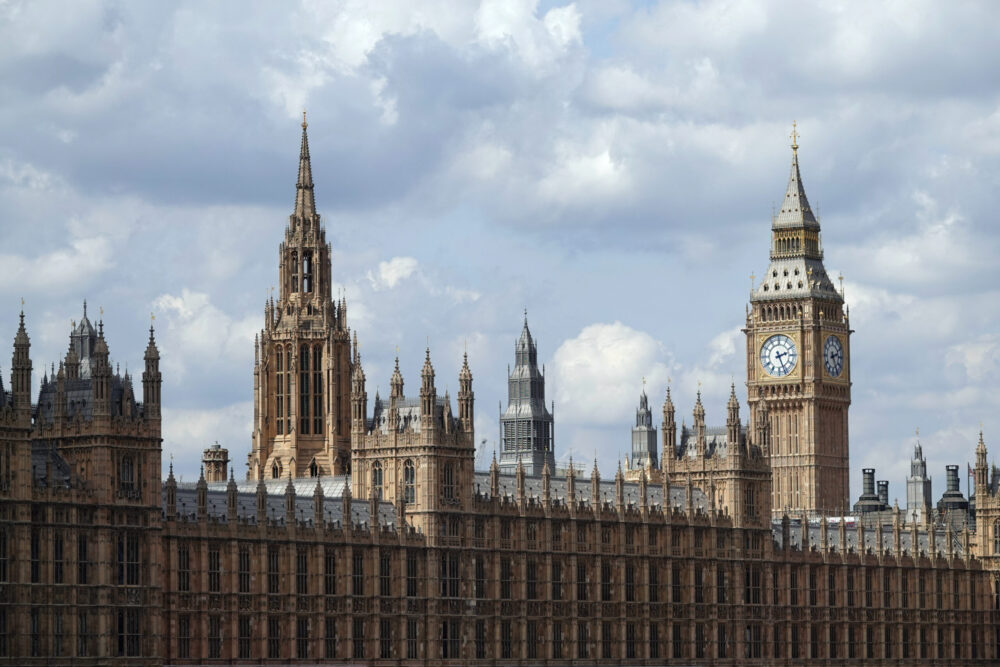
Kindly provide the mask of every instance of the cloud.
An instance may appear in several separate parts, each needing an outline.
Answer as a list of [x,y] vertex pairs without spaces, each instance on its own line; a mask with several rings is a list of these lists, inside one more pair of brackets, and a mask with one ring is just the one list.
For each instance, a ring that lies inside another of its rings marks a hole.
[[260,326],[261,320],[249,314],[236,318],[213,305],[209,295],[184,288],[180,294],[162,294],[153,301],[154,310],[161,315],[159,322],[166,322],[165,332],[160,323],[164,367],[168,373],[174,375],[177,382],[183,382],[186,374],[196,368],[204,370],[204,366],[243,360],[253,352],[254,337]]
[[230,464],[237,478],[245,476],[245,455],[249,451],[251,442],[253,405],[251,400],[232,404],[216,409],[179,409],[165,405],[163,409],[163,455],[162,464],[164,473],[173,456],[176,474],[186,473],[190,482],[196,480],[198,473],[197,463],[201,460],[203,450],[217,442],[229,450]]
[[574,338],[564,341],[554,353],[551,384],[554,389],[559,418],[574,423],[606,425],[627,422],[638,401],[644,376],[651,386],[665,386],[669,370],[663,346],[650,335],[633,329],[619,322],[609,324],[599,323],[588,325]]
[[372,287],[376,291],[393,288],[402,281],[406,280],[415,274],[418,269],[418,263],[416,259],[411,257],[395,257],[387,261],[379,262],[377,273],[368,272],[368,279]]

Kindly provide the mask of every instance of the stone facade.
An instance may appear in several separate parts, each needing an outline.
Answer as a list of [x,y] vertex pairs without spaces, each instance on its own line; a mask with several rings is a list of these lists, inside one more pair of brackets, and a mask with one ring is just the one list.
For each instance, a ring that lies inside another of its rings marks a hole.
[[[9,392],[0,383],[0,665],[364,664],[392,665],[685,664],[724,665],[873,664],[987,665],[1000,660],[1000,475],[990,476],[982,437],[976,452],[976,523],[919,523],[882,507],[862,520],[820,511],[825,492],[774,519],[772,457],[792,411],[833,408],[847,410],[842,391],[830,399],[817,376],[810,395],[793,395],[750,372],[751,418],[743,424],[734,386],[724,429],[707,428],[700,394],[695,402],[693,428],[677,427],[669,390],[664,404],[660,466],[649,461],[604,481],[595,463],[588,479],[571,465],[558,477],[546,461],[538,474],[519,459],[509,474],[495,458],[488,471],[474,471],[474,396],[468,358],[458,372],[457,412],[437,390],[429,349],[425,356],[418,399],[406,399],[398,359],[387,401],[376,395],[370,414],[359,346],[349,344],[345,302],[334,306],[328,289],[331,266],[312,198],[307,142],[304,131],[296,209],[281,250],[283,293],[268,309],[255,368],[255,425],[248,478],[237,482],[222,446],[205,450],[203,475],[196,483],[160,482],[160,371],[152,328],[146,352],[142,402],[133,395],[131,377],[112,373],[102,325],[74,324],[69,352],[32,404],[30,343],[23,315],[15,337]],[[748,320],[748,340],[759,340],[755,321],[780,305],[761,300]],[[823,340],[824,324],[804,326],[800,317],[797,340]],[[748,368],[760,360],[756,345],[749,350]],[[828,328],[846,327],[846,316]]]

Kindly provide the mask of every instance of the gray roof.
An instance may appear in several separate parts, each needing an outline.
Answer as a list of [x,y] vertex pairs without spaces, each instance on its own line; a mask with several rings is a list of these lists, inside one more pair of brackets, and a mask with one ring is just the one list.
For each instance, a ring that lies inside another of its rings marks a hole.
[[[311,523],[314,518],[313,496],[318,480],[324,495],[323,512],[325,522],[344,524],[343,507],[344,490],[349,484],[349,476],[329,476],[317,478],[299,478],[291,480],[295,495],[296,516],[301,522]],[[264,480],[267,496],[267,517],[279,524],[285,521],[285,494],[288,484],[288,478]],[[258,481],[253,480],[236,481],[237,493],[237,515],[241,521],[252,523],[256,521],[256,498]],[[177,483],[176,508],[178,517],[183,520],[195,520],[197,513],[197,482]],[[208,516],[223,522],[227,519],[227,482],[208,483],[207,502]],[[354,525],[372,525],[372,519],[369,513],[369,500],[352,498],[351,507],[351,518]],[[395,508],[391,503],[380,501],[378,505],[378,524],[382,526],[396,526]],[[166,507],[166,484],[162,493],[164,510]]]
[[[863,549],[858,549],[857,518],[852,516],[843,518],[846,522],[845,535],[848,550],[857,553],[879,553],[876,528],[867,524],[863,530]],[[915,553],[912,533],[909,525],[900,528],[900,550],[912,556],[929,555],[929,537],[926,529],[918,529],[916,549]],[[829,548],[840,551],[840,517],[828,519],[827,539]],[[820,519],[810,519],[808,529],[809,547],[819,550],[821,545],[822,526]],[[790,519],[789,546],[793,549],[802,549],[801,529],[802,519]],[[894,552],[893,525],[889,523],[882,526],[882,551]],[[941,554],[947,553],[947,533],[945,528],[934,528],[936,550]],[[782,520],[777,520],[772,523],[772,535],[777,546],[782,547]],[[953,552],[957,555],[964,554],[964,546],[957,532],[953,532]]]
[[[592,496],[591,480],[589,476],[578,475],[575,480],[575,498],[578,503],[589,504]],[[687,509],[687,490],[685,486],[676,485],[669,488],[668,508]],[[564,502],[568,501],[566,477],[554,477],[550,477],[550,495],[553,501]],[[541,499],[543,494],[543,485],[541,476],[533,475],[525,475],[525,493],[527,497]],[[499,474],[499,491],[502,496],[515,497],[517,492],[516,475]],[[641,501],[638,482],[623,481],[625,503],[639,508]],[[490,473],[486,471],[477,471],[474,475],[474,491],[486,495],[490,493]],[[607,503],[615,503],[615,481],[611,479],[598,482],[601,501]],[[647,487],[647,501],[650,507],[663,506],[663,498],[662,485],[649,483]],[[711,507],[708,498],[700,489],[693,488],[693,505],[696,510],[706,511]]]

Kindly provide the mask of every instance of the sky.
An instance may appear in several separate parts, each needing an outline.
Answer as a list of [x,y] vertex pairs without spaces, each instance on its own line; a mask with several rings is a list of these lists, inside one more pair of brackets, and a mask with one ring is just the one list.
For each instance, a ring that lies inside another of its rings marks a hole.
[[277,249],[292,209],[303,108],[307,114],[317,200],[333,250],[334,289],[346,293],[349,325],[359,336],[370,396],[386,392],[397,345],[406,386],[413,392],[428,344],[441,390],[456,393],[463,349],[474,374],[479,465],[486,466],[497,441],[497,411],[525,309],[555,406],[557,460],[597,458],[606,478],[630,447],[630,432],[643,383],[658,416],[669,377],[679,415],[689,421],[699,384],[710,425],[725,423],[725,400],[734,381],[746,415],[744,316],[751,280],[767,268],[771,211],[784,195],[791,155],[789,133],[797,121],[804,188],[821,220],[827,272],[842,276],[852,324],[851,500],[860,493],[861,467],[874,467],[902,506],[912,450],[919,436],[934,482],[934,500],[944,491],[944,465],[971,461],[981,427],[992,459],[1000,450],[1000,233],[994,200],[1000,185],[1000,3],[920,0],[869,2],[529,0],[241,3],[0,0],[0,305],[0,340],[13,341],[21,297],[31,338],[36,392],[43,370],[65,354],[71,320],[102,310],[112,361],[140,373],[150,317],[154,313],[164,380],[163,461],[189,480],[197,476],[201,450],[216,441],[228,448],[240,476],[250,449],[253,339],[262,326],[264,301],[277,278]]

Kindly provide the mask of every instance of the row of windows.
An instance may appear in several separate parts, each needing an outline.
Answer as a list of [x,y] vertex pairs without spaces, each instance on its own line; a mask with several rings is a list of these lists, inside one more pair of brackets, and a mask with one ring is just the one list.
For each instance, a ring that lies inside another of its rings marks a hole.
[[[28,627],[26,653],[32,657],[89,657],[98,655],[96,630],[97,626],[95,614],[90,610],[81,610],[74,612],[57,608],[47,615],[37,607],[31,609],[28,616]],[[113,627],[112,636],[117,656],[135,657],[143,655],[141,639],[142,610],[137,608],[121,608],[112,610]],[[15,648],[16,639],[12,634],[10,624],[15,619],[5,606],[0,606],[0,657],[24,655],[24,650]],[[75,621],[75,635],[72,627]]]
[[[298,376],[299,406],[298,411],[300,434],[322,434],[324,414],[323,406],[322,345],[302,344],[299,349]],[[278,345],[275,349],[275,413],[277,434],[292,433],[291,415],[291,383],[294,372],[291,346]]]
[[[551,600],[567,599],[566,586],[575,582],[576,600],[587,601],[596,589],[601,601],[689,602],[726,604],[741,601],[732,595],[733,571],[729,567],[675,562],[667,566],[666,592],[661,585],[661,567],[632,562],[603,561],[596,566],[577,558],[574,582],[569,581],[561,560],[553,560],[549,578],[543,580],[544,563],[530,557],[524,562],[523,581],[516,577],[513,558],[501,558],[499,564],[498,590],[500,599],[541,599],[547,594]],[[950,577],[942,572],[935,573],[933,594],[928,587],[932,576],[924,571],[914,578],[909,571],[894,568],[869,569],[858,575],[853,568],[827,567],[824,604],[875,607],[933,606],[943,610],[949,602],[954,609],[973,608],[972,596],[962,596],[963,577],[957,573]],[[778,566],[772,570],[772,604],[817,606],[820,600],[820,566]],[[439,561],[440,597],[460,597],[461,566],[458,554],[445,551]],[[738,566],[743,586],[742,604],[764,604],[762,566],[749,564]],[[319,592],[310,589],[309,550],[302,546],[295,552],[294,593],[305,596]],[[378,553],[378,594],[387,597],[394,596],[394,560],[389,550]],[[280,548],[272,546],[267,551],[266,581],[268,594],[281,594],[282,561]],[[365,596],[365,551],[356,549],[351,554],[350,593]],[[218,545],[208,547],[207,592],[221,592],[222,559]],[[487,598],[490,583],[486,557],[478,556],[472,560],[474,597]],[[190,549],[185,543],[178,547],[177,587],[180,592],[192,591]],[[337,594],[337,551],[329,548],[324,553],[323,594]],[[238,553],[238,592],[251,593],[251,554],[249,546],[240,546]],[[418,596],[419,553],[406,550],[406,596]],[[911,579],[920,583],[912,592]],[[644,585],[640,584],[639,575],[646,574]],[[640,600],[642,588],[646,591],[644,599]],[[898,588],[892,581],[898,576]]]
[[[29,583],[69,584],[86,585],[93,583],[90,537],[84,532],[76,533],[76,539],[59,530],[52,531],[50,539],[44,548],[40,529],[32,528],[29,539]],[[133,531],[118,532],[115,538],[114,584],[134,586],[142,583],[140,535]],[[0,529],[0,582],[11,581],[11,547],[10,538],[6,529]],[[74,541],[76,548],[71,551]]]

